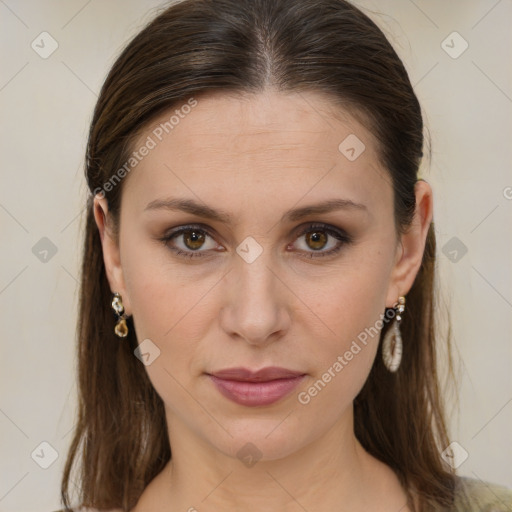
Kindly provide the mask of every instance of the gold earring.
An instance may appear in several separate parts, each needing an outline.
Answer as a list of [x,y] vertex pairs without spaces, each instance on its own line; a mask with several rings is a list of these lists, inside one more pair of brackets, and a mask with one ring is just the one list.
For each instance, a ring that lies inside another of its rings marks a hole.
[[120,293],[114,292],[112,300],[111,305],[117,318],[117,321],[115,326],[114,331],[117,336],[121,338],[125,338],[128,334],[128,327],[126,323],[127,316],[124,312],[124,307],[122,303],[122,299]]
[[401,315],[405,309],[405,297],[401,296],[398,300],[398,305],[393,307],[396,315],[396,319],[392,326],[389,328],[384,337],[382,349],[382,355],[384,364],[389,371],[393,373],[397,371],[400,365],[403,351],[403,342],[399,326],[402,319]]

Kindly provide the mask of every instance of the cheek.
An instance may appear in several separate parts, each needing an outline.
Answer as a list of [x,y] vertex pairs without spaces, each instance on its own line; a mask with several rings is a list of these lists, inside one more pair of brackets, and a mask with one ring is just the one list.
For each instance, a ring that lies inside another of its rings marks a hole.
[[172,262],[166,251],[150,242],[141,243],[128,238],[122,242],[123,268],[125,283],[131,306],[136,334],[139,344],[148,338],[160,351],[157,359],[146,368],[149,376],[157,390],[167,389],[171,386],[178,395],[180,391],[170,374],[185,385],[195,376],[202,372],[207,365],[202,355],[201,342],[205,340],[211,327],[218,317],[215,310],[218,303],[218,290],[215,286],[219,278],[216,273],[207,274],[200,270],[200,266],[184,269]]
[[166,249],[159,246],[157,242],[145,240],[143,236],[127,236],[121,243],[122,264],[125,283],[136,325],[139,340],[146,338],[155,338],[155,340],[163,340],[176,330],[185,324],[190,315],[197,315],[196,311],[202,307],[201,298],[211,286],[209,278],[204,279],[197,275],[192,279],[190,271],[184,271],[179,265],[173,264],[171,258]]
[[383,300],[381,295],[377,301],[379,294],[371,287],[366,294],[363,287],[359,288],[349,295],[338,295],[345,298],[344,306],[331,309],[329,317],[324,318],[332,334],[324,338],[317,362],[321,373],[328,371],[343,375],[352,383],[356,384],[361,380],[356,376],[361,375],[365,378],[371,367],[378,346],[384,311],[381,307]]
[[336,421],[340,414],[350,406],[367,379],[375,358],[378,347],[384,312],[381,308],[384,298],[383,292],[375,289],[375,282],[371,280],[360,280],[357,287],[349,287],[349,281],[345,281],[346,286],[335,291],[332,296],[340,302],[333,308],[331,299],[325,305],[323,319],[332,332],[320,339],[316,338],[315,346],[310,350],[312,365],[315,371],[297,394],[297,400],[307,412],[314,408],[321,411],[325,422],[332,423]]
[[[311,309],[316,312],[322,321],[318,330],[318,340],[311,352],[317,371],[315,378],[321,380],[315,387],[320,390],[328,386],[332,392],[322,393],[322,400],[328,400],[332,393],[341,400],[350,401],[356,396],[366,379],[373,363],[379,342],[385,310],[385,303],[389,281],[389,258],[376,250],[372,251],[368,246],[366,253],[346,267],[328,288],[320,287],[311,298]],[[315,395],[315,389],[311,389],[311,395]]]
[[364,334],[359,335],[370,330],[375,336],[375,324],[379,328],[378,321],[385,312],[385,304],[389,283],[389,263],[379,254],[373,258],[364,256],[336,272],[338,276],[333,275],[328,286],[322,286],[315,290],[311,289],[309,293],[311,309],[316,312],[326,326],[325,333],[330,333],[329,339],[334,339],[333,346],[341,349],[350,344],[351,340],[364,338]]

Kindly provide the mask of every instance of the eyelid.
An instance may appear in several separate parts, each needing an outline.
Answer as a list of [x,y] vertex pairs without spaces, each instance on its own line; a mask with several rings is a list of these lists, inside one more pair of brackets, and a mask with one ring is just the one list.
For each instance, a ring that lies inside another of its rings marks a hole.
[[212,231],[210,227],[206,225],[199,223],[189,224],[181,225],[171,229],[167,230],[165,236],[166,238],[170,238],[175,235],[183,232],[192,231],[197,230],[195,231],[200,231],[212,236]]
[[299,226],[294,230],[296,231],[295,236],[301,236],[307,233],[315,230],[315,229],[337,234],[339,237],[350,238],[348,234],[342,229],[326,223],[318,222],[309,222]]

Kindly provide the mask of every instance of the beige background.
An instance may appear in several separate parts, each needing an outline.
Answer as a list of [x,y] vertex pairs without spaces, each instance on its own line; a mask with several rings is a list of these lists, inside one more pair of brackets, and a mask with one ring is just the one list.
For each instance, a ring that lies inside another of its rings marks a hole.
[[[1,153],[0,224],[1,232],[0,301],[2,354],[0,360],[0,511],[48,512],[59,507],[59,482],[74,416],[74,335],[81,236],[80,230],[84,196],[83,157],[87,131],[98,91],[121,46],[152,17],[153,9],[163,2],[126,0],[74,0],[70,1],[0,0],[1,73],[0,77]],[[434,187],[440,275],[443,286],[442,296],[452,304],[454,339],[461,358],[461,413],[453,416],[453,437],[469,455],[458,469],[463,474],[512,486],[512,336],[512,208],[511,135],[512,115],[511,39],[512,2],[508,0],[396,0],[378,1],[362,0],[355,3],[367,9],[389,36],[405,62],[424,109],[433,142],[433,163],[422,175]],[[30,47],[45,37],[45,52],[52,48],[50,38],[38,35],[46,30],[59,46],[46,60]],[[40,465],[51,462],[52,449],[40,442],[48,442],[58,457],[46,470],[31,459],[31,453]],[[57,253],[41,252],[49,249],[42,237],[50,239]],[[464,53],[453,59],[464,47],[464,40],[470,45]]]

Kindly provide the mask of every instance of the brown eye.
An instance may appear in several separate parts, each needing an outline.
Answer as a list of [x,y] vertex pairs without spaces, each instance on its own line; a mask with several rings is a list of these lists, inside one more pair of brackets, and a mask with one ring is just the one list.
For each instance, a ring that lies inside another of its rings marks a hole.
[[188,249],[195,250],[199,249],[204,244],[205,238],[205,234],[198,231],[193,231],[191,230],[189,231],[182,232],[184,244]]
[[301,255],[310,258],[314,258],[328,256],[333,256],[345,246],[352,242],[352,237],[347,234],[344,230],[325,224],[310,224],[301,230],[295,243],[295,247]]
[[306,234],[306,242],[311,249],[318,250],[322,249],[327,243],[328,239],[325,232],[317,231],[313,231]]
[[208,231],[202,228],[193,226],[183,226],[159,239],[170,249],[179,256],[188,257],[206,257],[211,252],[220,250],[213,237]]

